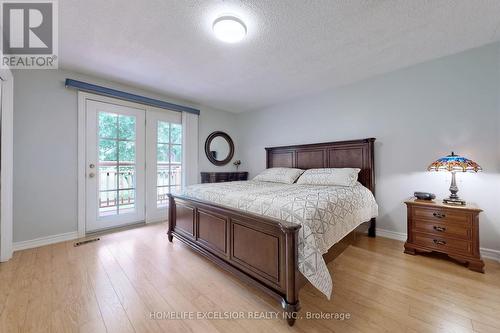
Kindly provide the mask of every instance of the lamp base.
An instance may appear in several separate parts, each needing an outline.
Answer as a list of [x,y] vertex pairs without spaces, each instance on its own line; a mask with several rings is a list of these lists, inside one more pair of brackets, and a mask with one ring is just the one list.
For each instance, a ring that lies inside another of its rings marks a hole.
[[467,205],[465,201],[460,199],[457,194],[459,190],[458,189],[458,185],[457,187],[456,182],[455,171],[452,171],[452,175],[451,184],[449,189],[451,193],[449,197],[445,199],[442,200],[444,204],[461,206]]
[[466,201],[458,198],[450,198],[452,197],[443,199],[443,203],[449,205],[465,206],[466,205]]

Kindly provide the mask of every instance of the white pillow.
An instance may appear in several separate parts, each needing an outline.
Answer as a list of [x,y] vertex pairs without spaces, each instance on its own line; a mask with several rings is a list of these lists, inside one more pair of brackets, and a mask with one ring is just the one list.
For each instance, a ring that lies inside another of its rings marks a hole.
[[294,183],[297,179],[305,170],[300,169],[290,168],[270,168],[265,170],[252,179],[256,181],[272,182],[290,184]]
[[360,168],[323,168],[321,169],[310,169],[305,171],[300,177],[297,182],[297,184],[310,185],[326,185],[349,186],[353,186],[357,183],[358,175],[359,171],[360,173]]

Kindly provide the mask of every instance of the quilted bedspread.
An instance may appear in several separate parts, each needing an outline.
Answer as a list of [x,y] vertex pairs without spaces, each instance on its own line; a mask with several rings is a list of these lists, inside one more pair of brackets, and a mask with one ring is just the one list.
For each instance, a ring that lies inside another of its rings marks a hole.
[[287,184],[255,181],[240,181],[236,182],[189,185],[177,194],[252,213],[299,224],[303,227],[299,230],[298,245],[298,264],[300,272],[317,288],[329,298],[332,292],[332,279],[322,256],[328,249],[361,224],[377,216],[378,212],[378,206],[372,193],[359,183],[352,187]]

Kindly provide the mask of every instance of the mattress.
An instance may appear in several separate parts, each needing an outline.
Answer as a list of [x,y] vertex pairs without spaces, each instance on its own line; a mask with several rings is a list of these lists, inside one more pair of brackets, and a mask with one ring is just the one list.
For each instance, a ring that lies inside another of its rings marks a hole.
[[358,182],[354,187],[287,184],[255,181],[237,181],[237,182],[203,184],[189,186],[176,193],[183,196],[213,203],[222,206],[302,225],[298,235],[298,267],[300,272],[319,290],[329,298],[332,292],[333,283],[325,262],[322,256],[332,246],[362,223],[378,216],[378,206],[372,192]]

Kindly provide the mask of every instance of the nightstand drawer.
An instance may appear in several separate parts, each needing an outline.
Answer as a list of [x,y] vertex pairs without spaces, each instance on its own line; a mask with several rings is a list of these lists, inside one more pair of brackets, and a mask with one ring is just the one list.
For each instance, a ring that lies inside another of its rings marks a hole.
[[446,222],[459,223],[467,226],[471,226],[472,218],[471,214],[467,212],[463,212],[455,210],[451,210],[439,208],[413,207],[413,218],[418,219],[423,219],[433,221],[442,222]]
[[414,233],[414,243],[425,247],[434,249],[438,251],[445,252],[450,252],[454,251],[464,253],[472,253],[472,243],[465,240],[452,239],[448,238],[429,235],[422,234],[418,233]]
[[454,223],[441,223],[432,221],[415,219],[413,222],[413,227],[414,231],[419,232],[429,233],[435,235],[439,237],[451,237],[458,238],[466,240],[471,240],[471,229],[466,224]]

